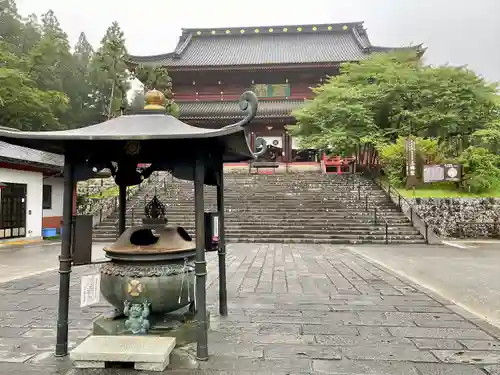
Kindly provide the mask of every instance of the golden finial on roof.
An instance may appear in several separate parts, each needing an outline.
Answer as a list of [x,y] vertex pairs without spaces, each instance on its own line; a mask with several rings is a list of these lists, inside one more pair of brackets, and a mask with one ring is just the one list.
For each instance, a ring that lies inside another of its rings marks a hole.
[[149,109],[165,109],[165,95],[161,92],[155,89],[151,90],[149,90],[145,95],[145,104],[146,102],[144,109],[148,110]]

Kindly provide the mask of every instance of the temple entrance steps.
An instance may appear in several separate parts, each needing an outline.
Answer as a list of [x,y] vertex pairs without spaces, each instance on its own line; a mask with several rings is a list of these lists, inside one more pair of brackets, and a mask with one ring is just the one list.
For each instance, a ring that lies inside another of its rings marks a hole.
[[[388,243],[425,243],[424,237],[420,233],[398,209],[388,196],[370,180],[358,175],[326,175],[315,173],[298,173],[267,175],[254,175],[234,173],[226,173],[225,178],[225,195],[226,233],[228,242],[295,243],[386,243],[386,221]],[[157,196],[166,207],[169,224],[183,226],[190,234],[194,235],[194,191],[193,182],[178,180],[169,176],[164,184],[157,187]],[[94,229],[94,241],[114,241],[116,237],[116,212]],[[143,205],[138,205],[127,212],[127,226],[140,224],[144,213]],[[205,203],[206,211],[216,211],[216,187],[205,186]]]

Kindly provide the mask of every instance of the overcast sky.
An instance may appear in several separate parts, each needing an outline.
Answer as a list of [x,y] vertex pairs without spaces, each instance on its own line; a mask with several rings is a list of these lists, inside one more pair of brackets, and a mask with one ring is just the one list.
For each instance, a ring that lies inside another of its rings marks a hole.
[[467,65],[490,80],[500,81],[500,0],[313,0],[307,1],[295,0],[254,0],[246,2],[239,0],[190,0],[182,1],[160,0],[83,0],[16,0],[21,14],[35,13],[39,15],[49,9],[54,10],[62,26],[69,36],[72,43],[76,41],[80,32],[84,31],[92,44],[97,46],[107,27],[114,21],[118,21],[126,35],[129,53],[137,55],[158,54],[172,51],[183,28],[258,26],[292,24],[307,24],[356,21],[364,21],[373,44],[395,46],[422,43],[428,48],[427,63],[439,64]]

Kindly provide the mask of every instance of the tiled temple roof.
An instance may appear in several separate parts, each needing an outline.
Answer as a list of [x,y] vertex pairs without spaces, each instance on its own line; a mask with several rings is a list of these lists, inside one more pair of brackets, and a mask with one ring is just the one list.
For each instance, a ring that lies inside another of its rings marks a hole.
[[[194,101],[192,102],[178,102],[180,109],[180,119],[183,120],[197,119],[201,120],[208,119],[232,119],[243,118],[244,116],[239,108],[237,101]],[[291,112],[305,102],[298,100],[261,100],[259,103],[256,119],[268,118],[291,117]]]
[[[288,65],[301,64],[328,64],[362,60],[375,53],[385,52],[402,48],[380,47],[372,45],[362,22],[340,24],[298,25],[235,28],[193,29],[183,29],[179,42],[174,52],[155,56],[129,56],[129,64],[162,65],[168,67],[206,68],[211,67],[250,66]],[[421,45],[406,48],[423,51]]]
[[29,148],[10,144],[2,141],[0,141],[0,159],[9,162],[42,167],[43,166],[52,169],[61,169],[64,165],[64,156]]

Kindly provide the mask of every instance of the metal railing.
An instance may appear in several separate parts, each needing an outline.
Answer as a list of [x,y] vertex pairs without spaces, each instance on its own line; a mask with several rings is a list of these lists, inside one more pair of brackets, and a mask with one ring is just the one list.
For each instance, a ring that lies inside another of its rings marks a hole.
[[415,218],[423,224],[423,232],[424,238],[426,243],[429,244],[429,225],[427,221],[416,211],[412,203],[400,194],[397,189],[388,182],[384,182],[379,174],[374,173],[374,171],[369,169],[365,169],[363,174],[370,178],[380,189],[386,193],[393,202],[395,202],[397,207],[400,212],[405,213],[403,206],[407,207],[409,212],[408,216],[410,221],[413,226],[415,226]]
[[[384,238],[385,244],[389,244],[389,224],[385,217],[383,217],[376,207],[375,202],[373,205],[373,221],[374,225],[378,225],[381,219],[383,223],[381,223],[384,227]],[[369,195],[365,194],[364,198],[365,204],[365,211],[368,212],[370,211],[370,206]],[[361,184],[358,184],[357,189],[357,196],[359,201],[361,201]]]

